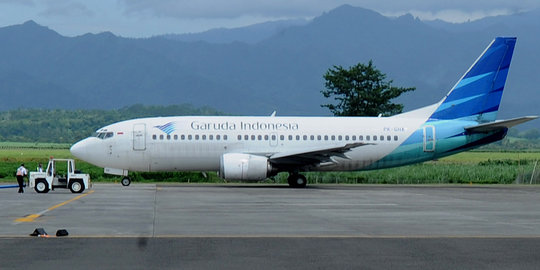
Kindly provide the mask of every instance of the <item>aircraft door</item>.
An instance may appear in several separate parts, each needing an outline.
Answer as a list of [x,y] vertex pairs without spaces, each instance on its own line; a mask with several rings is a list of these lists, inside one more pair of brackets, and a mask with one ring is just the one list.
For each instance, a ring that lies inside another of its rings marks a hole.
[[435,127],[430,125],[428,125],[423,127],[423,144],[424,152],[434,152],[435,150],[436,141],[435,132]]
[[141,151],[146,150],[146,141],[145,137],[146,133],[146,125],[144,124],[134,124],[133,129],[133,150]]

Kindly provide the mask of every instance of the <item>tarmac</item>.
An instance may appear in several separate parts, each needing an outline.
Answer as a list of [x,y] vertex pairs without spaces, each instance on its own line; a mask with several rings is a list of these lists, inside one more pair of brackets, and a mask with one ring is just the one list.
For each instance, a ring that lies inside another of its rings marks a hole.
[[[19,195],[16,188],[0,189],[0,269],[55,269],[69,265],[79,269],[354,269],[537,269],[540,265],[540,186],[412,185],[312,185],[304,189],[291,189],[284,185],[262,184],[133,184],[126,188],[119,184],[94,184],[93,188],[81,194],[73,194],[67,189],[57,189],[46,194],[38,194],[31,190]],[[43,228],[50,237],[28,236],[37,228]],[[69,236],[54,237],[58,229],[67,229]]]

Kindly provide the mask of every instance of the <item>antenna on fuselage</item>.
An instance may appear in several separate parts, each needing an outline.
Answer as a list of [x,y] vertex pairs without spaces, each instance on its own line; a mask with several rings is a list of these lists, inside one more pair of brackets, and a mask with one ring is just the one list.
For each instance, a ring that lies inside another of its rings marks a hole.
[[272,111],[274,112],[269,116],[271,117],[275,117],[276,113],[276,111]]

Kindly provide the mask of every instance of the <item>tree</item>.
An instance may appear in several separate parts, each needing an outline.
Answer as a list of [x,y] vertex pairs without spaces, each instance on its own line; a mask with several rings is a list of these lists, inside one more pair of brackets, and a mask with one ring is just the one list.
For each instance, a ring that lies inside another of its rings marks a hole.
[[360,63],[347,69],[340,66],[335,66],[327,71],[324,76],[326,89],[320,92],[327,98],[334,97],[338,104],[323,104],[322,107],[328,107],[334,115],[343,116],[377,116],[382,113],[383,117],[401,113],[403,109],[403,104],[392,104],[391,100],[401,95],[402,93],[415,90],[415,87],[405,88],[396,87],[392,86],[393,80],[385,81],[387,75],[376,69],[371,59],[367,66]]

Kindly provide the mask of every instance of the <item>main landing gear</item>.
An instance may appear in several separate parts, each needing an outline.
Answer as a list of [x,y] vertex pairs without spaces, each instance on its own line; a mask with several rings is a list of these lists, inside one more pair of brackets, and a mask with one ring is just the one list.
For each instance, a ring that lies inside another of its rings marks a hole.
[[289,186],[293,188],[305,188],[307,184],[307,180],[305,176],[301,174],[295,173],[290,173],[288,180]]
[[131,179],[127,176],[125,176],[121,181],[122,186],[129,186],[131,182]]

